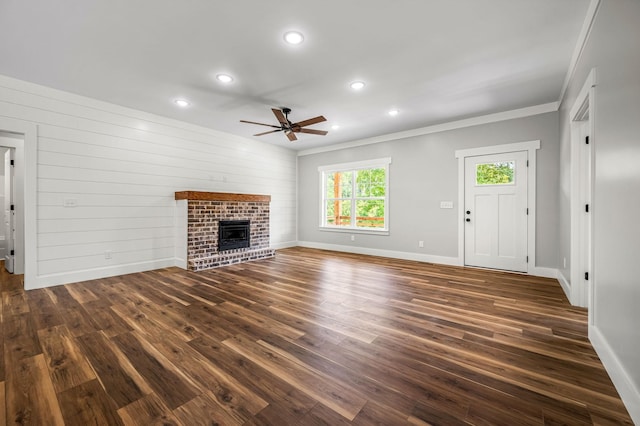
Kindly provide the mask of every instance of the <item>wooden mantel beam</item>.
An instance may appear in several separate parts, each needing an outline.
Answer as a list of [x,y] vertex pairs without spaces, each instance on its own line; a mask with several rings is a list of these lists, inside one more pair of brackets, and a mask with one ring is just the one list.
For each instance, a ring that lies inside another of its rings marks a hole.
[[232,201],[255,202],[270,202],[271,198],[271,195],[247,194],[213,192],[184,191],[175,192],[175,200],[190,200],[213,201]]

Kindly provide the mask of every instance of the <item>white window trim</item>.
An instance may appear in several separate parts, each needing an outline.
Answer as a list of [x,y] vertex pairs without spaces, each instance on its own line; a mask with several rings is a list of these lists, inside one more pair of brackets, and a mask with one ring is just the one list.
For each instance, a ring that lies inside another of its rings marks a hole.
[[[348,162],[322,166],[318,166],[320,188],[319,223],[319,229],[322,231],[356,233],[378,235],[389,235],[389,166],[392,162],[391,157],[385,157],[383,158],[353,162]],[[324,224],[325,208],[324,196],[325,192],[325,181],[324,177],[326,172],[349,171],[373,168],[379,168],[383,166],[386,170],[385,177],[385,227],[380,229],[356,227],[355,225],[347,227],[328,226]]]

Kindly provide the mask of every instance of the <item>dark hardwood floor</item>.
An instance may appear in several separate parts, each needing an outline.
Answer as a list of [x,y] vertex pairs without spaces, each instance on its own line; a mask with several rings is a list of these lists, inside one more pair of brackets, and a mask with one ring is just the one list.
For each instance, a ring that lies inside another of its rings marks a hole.
[[2,361],[0,365],[0,424],[49,425],[224,425],[415,424],[534,425],[633,424],[587,337],[586,311],[569,305],[557,281],[511,274],[298,248],[279,250],[275,258],[198,273],[172,268],[24,292],[20,278],[2,272]]

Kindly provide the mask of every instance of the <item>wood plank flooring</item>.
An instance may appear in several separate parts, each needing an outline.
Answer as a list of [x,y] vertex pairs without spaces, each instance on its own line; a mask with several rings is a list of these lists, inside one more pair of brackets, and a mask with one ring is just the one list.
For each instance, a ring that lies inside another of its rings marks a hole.
[[436,265],[299,248],[279,250],[275,258],[196,273],[171,268],[25,292],[19,277],[0,272],[3,349],[0,353],[0,424],[41,425],[370,425],[488,425],[608,425],[633,423],[587,338],[587,311],[569,305],[557,281],[506,273]]

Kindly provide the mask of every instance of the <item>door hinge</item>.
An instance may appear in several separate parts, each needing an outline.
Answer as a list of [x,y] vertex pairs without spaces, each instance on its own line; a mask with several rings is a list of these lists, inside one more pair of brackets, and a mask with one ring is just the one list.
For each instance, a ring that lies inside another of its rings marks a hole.
[[10,254],[11,255],[13,256],[15,254],[13,249],[12,251],[11,249]]
[[586,136],[585,139],[585,144],[587,144],[588,146],[589,142],[589,136]]
[[589,213],[589,204],[585,204],[585,212],[588,213]]
[[15,165],[14,162],[13,158],[11,161],[10,159],[10,165],[13,166]]
[[529,260],[529,256],[526,256],[526,262],[527,264]]
[[530,214],[529,213],[529,208],[526,208],[526,215]]
[[526,160],[526,167],[529,167],[529,160]]
[[587,272],[585,272],[584,277],[585,280],[589,280],[589,273]]
[[10,206],[10,210],[13,211],[15,210],[15,208],[13,204]]

